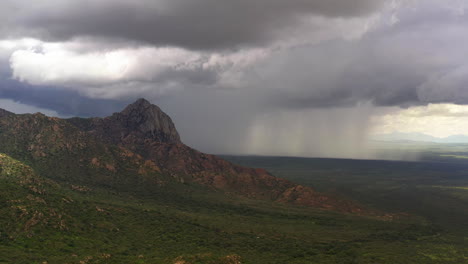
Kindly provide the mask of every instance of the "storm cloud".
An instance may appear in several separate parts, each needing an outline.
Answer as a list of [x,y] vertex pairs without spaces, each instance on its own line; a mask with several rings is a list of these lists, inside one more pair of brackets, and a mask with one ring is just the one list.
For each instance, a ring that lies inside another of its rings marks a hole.
[[[49,41],[64,41],[79,37],[107,38],[121,40],[136,41],[159,46],[176,46],[188,49],[231,49],[246,46],[264,45],[273,40],[283,37],[297,26],[307,25],[307,20],[312,16],[317,16],[345,18],[365,16],[377,11],[386,2],[382,0],[325,0],[246,0],[228,1],[206,0],[137,0],[133,1],[119,0],[88,0],[84,1],[68,0],[49,0],[34,4],[24,0],[2,1],[5,19],[8,29],[3,29],[3,34],[10,37],[28,32],[39,38]],[[9,17],[10,12],[18,15]]]

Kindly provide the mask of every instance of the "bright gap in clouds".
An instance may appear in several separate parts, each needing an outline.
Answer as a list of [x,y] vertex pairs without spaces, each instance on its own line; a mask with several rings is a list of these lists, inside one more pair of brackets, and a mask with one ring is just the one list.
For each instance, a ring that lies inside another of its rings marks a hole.
[[[422,133],[436,137],[442,138],[454,135],[468,135],[468,106],[451,104],[430,104],[426,106],[421,106],[411,107],[407,109],[389,108],[386,113],[372,117],[372,124],[371,133],[376,135],[381,134],[389,134],[394,132],[413,133]],[[385,112],[385,110],[380,111]]]

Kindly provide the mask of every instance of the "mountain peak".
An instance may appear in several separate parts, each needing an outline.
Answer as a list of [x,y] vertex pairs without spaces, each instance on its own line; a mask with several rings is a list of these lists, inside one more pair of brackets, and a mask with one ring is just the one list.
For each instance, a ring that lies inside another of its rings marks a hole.
[[160,112],[161,110],[157,106],[152,104],[147,100],[143,98],[141,98],[126,106],[120,113],[124,114],[127,113],[134,111],[139,112],[144,112],[151,108],[157,108]]
[[169,143],[173,144],[181,143],[180,137],[170,117],[157,106],[152,104],[145,99],[141,98],[125,107],[121,112],[114,113],[113,115],[103,118],[95,118],[87,121],[82,119],[76,118],[67,119],[69,122],[83,130],[91,132],[98,137],[114,144],[124,144],[142,145],[147,144],[144,142]]
[[118,132],[119,136],[124,135],[132,135],[140,139],[150,139],[157,142],[174,143],[180,143],[180,137],[171,118],[158,107],[142,97],[133,103],[127,106],[124,110],[119,113],[117,113],[106,119],[111,122],[107,125],[116,129],[115,132]]
[[123,140],[129,140],[142,143],[146,140],[150,140],[154,142],[171,143],[180,143],[180,137],[170,117],[157,106],[152,104],[146,99],[140,98],[133,103],[128,105],[124,110],[109,117],[102,119],[104,123],[102,127],[103,132],[115,142]]
[[133,103],[127,106],[142,107],[148,107],[152,105],[149,101],[144,98],[140,98],[138,99]]

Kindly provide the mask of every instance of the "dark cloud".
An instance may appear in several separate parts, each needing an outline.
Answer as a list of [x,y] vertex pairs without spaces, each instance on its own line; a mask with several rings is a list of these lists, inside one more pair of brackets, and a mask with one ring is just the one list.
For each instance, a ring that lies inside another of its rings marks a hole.
[[347,107],[369,102],[376,106],[392,106],[407,107],[432,103],[445,103],[468,104],[468,65],[465,59],[468,54],[468,31],[465,26],[468,16],[454,14],[449,10],[432,10],[425,12],[414,10],[410,14],[405,11],[399,18],[399,22],[394,25],[383,24],[360,39],[351,41],[334,40],[314,45],[307,45],[275,54],[256,68],[257,74],[250,77],[249,83],[264,90],[270,104],[292,109]]
[[[466,47],[468,40],[465,24],[468,16],[455,14],[449,9],[441,9],[433,1],[409,9],[401,8],[394,13],[397,22],[390,25],[383,20],[378,22],[375,28],[359,39],[345,41],[340,38],[318,43],[271,51],[267,58],[245,68],[238,69],[240,82],[233,85],[250,98],[254,89],[258,107],[280,107],[294,109],[348,107],[368,102],[378,106],[397,106],[404,107],[430,103],[449,102],[468,104],[465,74],[468,68],[464,59],[468,54]],[[225,2],[211,0],[133,1],[111,1],[102,0],[85,2],[89,5],[83,13],[83,2],[69,1],[46,1],[44,5],[35,7],[20,16],[20,24],[41,28],[56,38],[68,38],[76,36],[90,35],[102,37],[119,37],[161,44],[179,45],[194,48],[234,47],[239,44],[265,39],[263,35],[279,30],[301,16],[311,14],[323,16],[347,18],[369,14],[382,5],[383,1],[295,1],[265,0]],[[209,98],[214,88],[224,88],[221,76],[227,72],[223,67],[203,68],[209,60],[209,52],[202,52],[204,59],[187,69],[181,69],[174,65],[143,82],[136,80],[119,80],[108,87],[104,83],[98,92],[85,93],[91,97],[107,89],[111,92],[115,87],[116,97],[126,100],[134,96],[147,96],[156,98],[156,89],[170,90],[170,86],[178,88],[174,94],[192,89]],[[73,87],[77,91],[90,91],[84,82],[81,87]]]
[[25,30],[34,31],[44,39],[55,40],[65,40],[77,37],[88,36],[100,38],[108,38],[134,40],[160,46],[168,45],[194,49],[230,49],[238,47],[264,44],[276,38],[283,36],[284,31],[294,28],[301,24],[303,19],[312,15],[330,17],[351,17],[366,16],[382,7],[385,0],[287,0],[243,0],[229,1],[207,0],[139,0],[133,1],[113,0],[79,1],[65,0],[59,1],[49,0],[33,5],[28,1],[19,0],[15,6],[20,10],[13,19],[14,23],[11,27],[21,32]]
[[62,116],[79,116],[83,117],[106,116],[111,114],[111,113],[120,111],[128,102],[127,100],[112,100],[94,99],[87,97],[85,97],[74,91],[60,90],[49,87],[44,87],[32,86],[12,80],[0,80],[0,98],[10,99],[17,102],[24,104],[55,111]]

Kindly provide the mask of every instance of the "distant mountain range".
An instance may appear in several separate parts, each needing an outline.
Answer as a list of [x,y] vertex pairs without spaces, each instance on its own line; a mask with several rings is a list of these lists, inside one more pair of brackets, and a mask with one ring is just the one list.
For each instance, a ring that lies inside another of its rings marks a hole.
[[453,135],[446,137],[442,138],[436,137],[422,133],[411,133],[393,132],[395,133],[376,135],[373,138],[373,140],[384,141],[397,141],[399,142],[404,141],[423,142],[444,143],[448,144],[455,143],[468,143],[468,135]]

